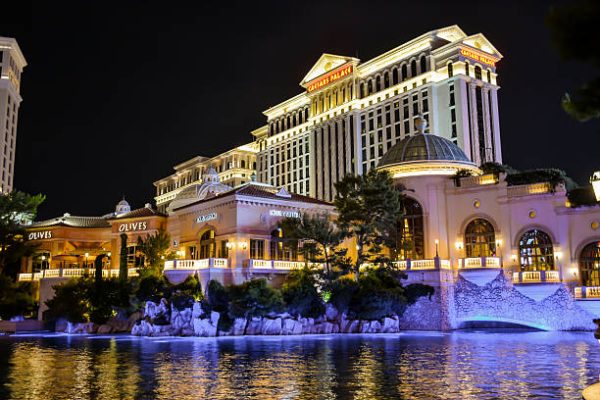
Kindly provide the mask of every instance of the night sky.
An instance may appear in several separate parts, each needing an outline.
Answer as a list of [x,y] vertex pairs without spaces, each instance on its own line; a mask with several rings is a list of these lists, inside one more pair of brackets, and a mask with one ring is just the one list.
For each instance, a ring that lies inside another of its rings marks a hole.
[[298,84],[322,52],[353,56],[365,61],[428,31],[456,23],[468,34],[482,32],[506,58],[498,62],[501,129],[504,162],[517,168],[560,167],[581,184],[586,184],[593,170],[599,168],[600,120],[580,123],[567,116],[559,106],[562,93],[593,77],[594,70],[582,64],[562,61],[551,44],[543,19],[550,5],[561,2],[527,1],[497,1],[475,2],[447,1],[334,2],[290,1],[194,2],[194,8],[174,7],[175,2],[131,1],[113,2],[80,1],[69,5],[65,2],[19,2],[19,10],[0,13],[0,35],[16,37],[29,64],[23,74],[15,172],[15,189],[48,195],[38,217],[49,218],[67,212],[77,215],[98,215],[111,211],[123,194],[134,208],[153,200],[153,182],[171,173],[173,165],[197,155],[211,156],[251,140],[250,131],[266,123],[262,111],[302,91]]

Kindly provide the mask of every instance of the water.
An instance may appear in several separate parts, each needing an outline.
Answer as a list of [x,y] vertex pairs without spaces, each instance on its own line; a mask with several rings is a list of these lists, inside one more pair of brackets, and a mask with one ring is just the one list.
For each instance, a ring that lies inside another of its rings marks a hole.
[[162,399],[173,400],[196,399],[543,399],[581,399],[581,390],[596,379],[600,370],[600,346],[591,333],[503,332],[485,332],[425,333],[406,333],[391,335],[359,335],[219,338],[165,338],[143,339],[127,336],[20,336],[0,339],[0,399]]

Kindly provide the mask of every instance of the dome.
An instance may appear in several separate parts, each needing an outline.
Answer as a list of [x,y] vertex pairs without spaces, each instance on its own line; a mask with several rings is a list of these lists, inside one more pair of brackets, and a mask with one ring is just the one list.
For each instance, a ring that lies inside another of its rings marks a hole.
[[479,169],[466,155],[463,150],[451,141],[443,137],[424,132],[428,122],[422,117],[414,123],[420,132],[413,136],[407,137],[398,142],[385,153],[378,164],[378,169],[388,170],[395,177],[426,175],[453,175],[462,170],[467,170],[477,175],[482,174]]
[[195,202],[201,200],[213,197],[233,189],[229,186],[221,183],[220,184],[218,174],[211,166],[207,172],[203,177],[203,183],[199,184],[194,184],[184,188],[178,193],[167,209],[169,212],[173,210]]
[[131,208],[128,202],[123,198],[122,200],[118,202],[115,208],[115,214],[123,214],[131,211]]

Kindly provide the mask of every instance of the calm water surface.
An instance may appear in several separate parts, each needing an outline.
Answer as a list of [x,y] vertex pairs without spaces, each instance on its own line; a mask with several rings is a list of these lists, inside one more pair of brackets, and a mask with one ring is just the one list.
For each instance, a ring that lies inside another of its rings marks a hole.
[[591,333],[489,332],[405,333],[398,335],[357,335],[281,337],[142,339],[128,336],[102,337],[80,336],[20,336],[0,339],[0,399],[166,399],[171,400],[206,399],[580,399],[582,388],[595,381],[600,371],[600,346]]

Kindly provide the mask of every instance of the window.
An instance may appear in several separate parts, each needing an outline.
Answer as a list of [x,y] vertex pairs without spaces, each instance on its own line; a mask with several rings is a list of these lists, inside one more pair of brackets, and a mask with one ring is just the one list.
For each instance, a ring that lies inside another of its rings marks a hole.
[[413,77],[417,76],[417,65],[416,60],[412,60],[411,63],[411,77]]
[[453,75],[453,63],[450,62],[447,67],[448,69],[448,77],[452,77]]
[[490,257],[496,255],[496,251],[495,234],[493,226],[487,221],[483,219],[475,219],[468,224],[465,230],[465,245],[466,257]]
[[127,264],[128,268],[141,268],[144,264],[144,257],[137,245],[129,245],[127,248]]
[[475,78],[479,80],[483,79],[482,78],[482,68],[477,65],[476,64],[474,71],[475,69]]
[[552,240],[548,234],[538,229],[534,229],[526,232],[519,240],[519,248],[521,271],[555,270]]
[[218,251],[217,257],[222,258],[228,258],[229,254],[229,244],[228,240],[222,240],[218,243],[220,243]]
[[422,207],[416,200],[406,197],[401,201],[402,213],[402,217],[398,224],[398,233],[397,255],[399,259],[424,259],[424,237],[423,214]]
[[279,228],[272,232],[272,235],[270,245],[270,249],[271,259],[274,260],[297,261],[298,255],[298,242],[295,240],[285,238],[283,231]]
[[211,258],[215,257],[216,246],[215,239],[215,234],[214,230],[208,230],[201,235],[200,242],[200,254],[199,258],[202,259]]
[[426,56],[424,55],[422,55],[420,59],[420,67],[421,73],[423,73],[427,71],[427,63]]
[[600,286],[600,242],[596,241],[585,246],[581,253],[579,260],[579,268],[581,277],[582,285],[587,286]]
[[407,78],[408,73],[407,69],[407,65],[405,64],[403,64],[401,68],[401,81],[405,81]]
[[253,259],[264,259],[264,240],[260,239],[250,239],[250,258]]

